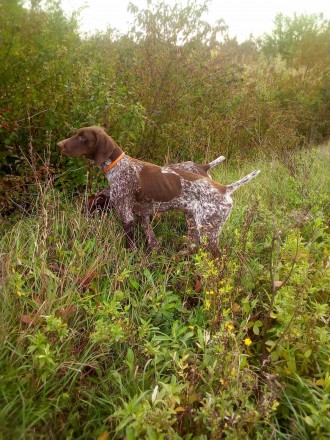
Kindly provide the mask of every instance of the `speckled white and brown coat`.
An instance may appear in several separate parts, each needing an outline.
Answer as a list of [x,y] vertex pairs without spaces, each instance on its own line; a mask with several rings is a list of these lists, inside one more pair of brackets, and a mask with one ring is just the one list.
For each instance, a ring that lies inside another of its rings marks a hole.
[[[84,204],[82,211],[85,214],[93,214],[95,211],[104,212],[110,211],[113,208],[111,204],[110,197],[110,187],[108,187],[95,194],[92,194],[88,196]],[[212,177],[209,171],[225,160],[225,156],[220,156],[209,163],[201,164],[190,161],[181,162],[173,164],[167,166],[171,168],[177,168],[205,177],[212,179]],[[188,224],[188,235],[189,233],[189,221]]]
[[154,248],[158,247],[158,243],[152,228],[150,217],[157,212],[167,211],[172,209],[184,211],[193,224],[193,230],[192,239],[197,243],[204,243],[215,257],[219,255],[218,238],[222,228],[230,213],[233,205],[231,193],[242,185],[248,182],[260,172],[257,170],[231,185],[222,185],[208,178],[171,166],[160,167],[156,165],[138,160],[125,155],[112,168],[107,171],[108,167],[122,155],[122,150],[102,128],[94,126],[79,129],[75,135],[58,143],[63,154],[75,157],[84,156],[94,160],[99,167],[103,170],[110,185],[110,197],[111,205],[117,210],[130,246],[134,249],[134,223],[139,220],[146,236],[149,247]]

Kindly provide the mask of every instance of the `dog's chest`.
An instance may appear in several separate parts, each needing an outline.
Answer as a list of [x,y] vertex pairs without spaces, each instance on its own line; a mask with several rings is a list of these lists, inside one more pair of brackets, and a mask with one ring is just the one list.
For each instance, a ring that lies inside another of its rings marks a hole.
[[141,170],[141,166],[133,161],[132,162],[125,157],[108,173],[107,172],[106,179],[108,180],[110,187],[109,195],[112,202],[116,202],[116,204],[134,199],[136,191],[138,187],[139,174]]

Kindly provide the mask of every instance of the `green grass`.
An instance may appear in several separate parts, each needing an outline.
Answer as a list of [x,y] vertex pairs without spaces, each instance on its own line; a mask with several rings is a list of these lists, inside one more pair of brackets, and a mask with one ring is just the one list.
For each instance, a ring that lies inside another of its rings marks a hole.
[[15,224],[10,219],[2,224],[0,244],[1,266],[0,437],[32,439],[123,439],[199,439],[242,438],[325,439],[330,431],[328,414],[330,382],[329,369],[329,190],[330,186],[329,146],[288,158],[285,164],[272,160],[237,165],[223,164],[216,170],[215,179],[228,184],[256,168],[261,168],[261,174],[234,194],[234,210],[221,235],[222,258],[215,262],[202,250],[195,255],[185,256],[185,228],[182,216],[171,212],[155,220],[155,231],[162,244],[162,251],[148,255],[142,243],[137,254],[126,250],[122,231],[114,214],[86,218],[80,213],[81,201],[60,196],[54,189],[46,185],[37,187],[38,196],[31,214],[22,214]]

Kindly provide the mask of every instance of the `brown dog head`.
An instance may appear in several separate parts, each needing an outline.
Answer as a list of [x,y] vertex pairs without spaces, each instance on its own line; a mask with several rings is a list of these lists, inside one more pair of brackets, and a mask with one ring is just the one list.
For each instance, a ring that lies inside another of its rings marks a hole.
[[62,154],[73,157],[77,157],[84,156],[95,161],[98,166],[103,162],[111,157],[115,150],[121,150],[111,137],[107,135],[103,128],[96,126],[92,126],[90,127],[84,127],[79,129],[72,137],[65,139],[57,144],[60,149]]

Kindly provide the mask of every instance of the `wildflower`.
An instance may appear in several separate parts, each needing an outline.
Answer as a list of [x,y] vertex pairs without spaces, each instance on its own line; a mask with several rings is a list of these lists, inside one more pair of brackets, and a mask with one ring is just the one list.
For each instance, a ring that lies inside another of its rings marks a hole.
[[205,301],[205,309],[208,310],[210,309],[211,301],[207,299]]
[[234,327],[235,328],[233,324],[227,322],[226,324],[225,322],[225,327],[232,331],[233,329],[234,331]]
[[208,290],[210,291],[206,291],[206,295],[214,295],[214,291],[212,290]]
[[250,338],[246,338],[245,337],[244,342],[246,346],[250,346],[252,343],[252,342]]

